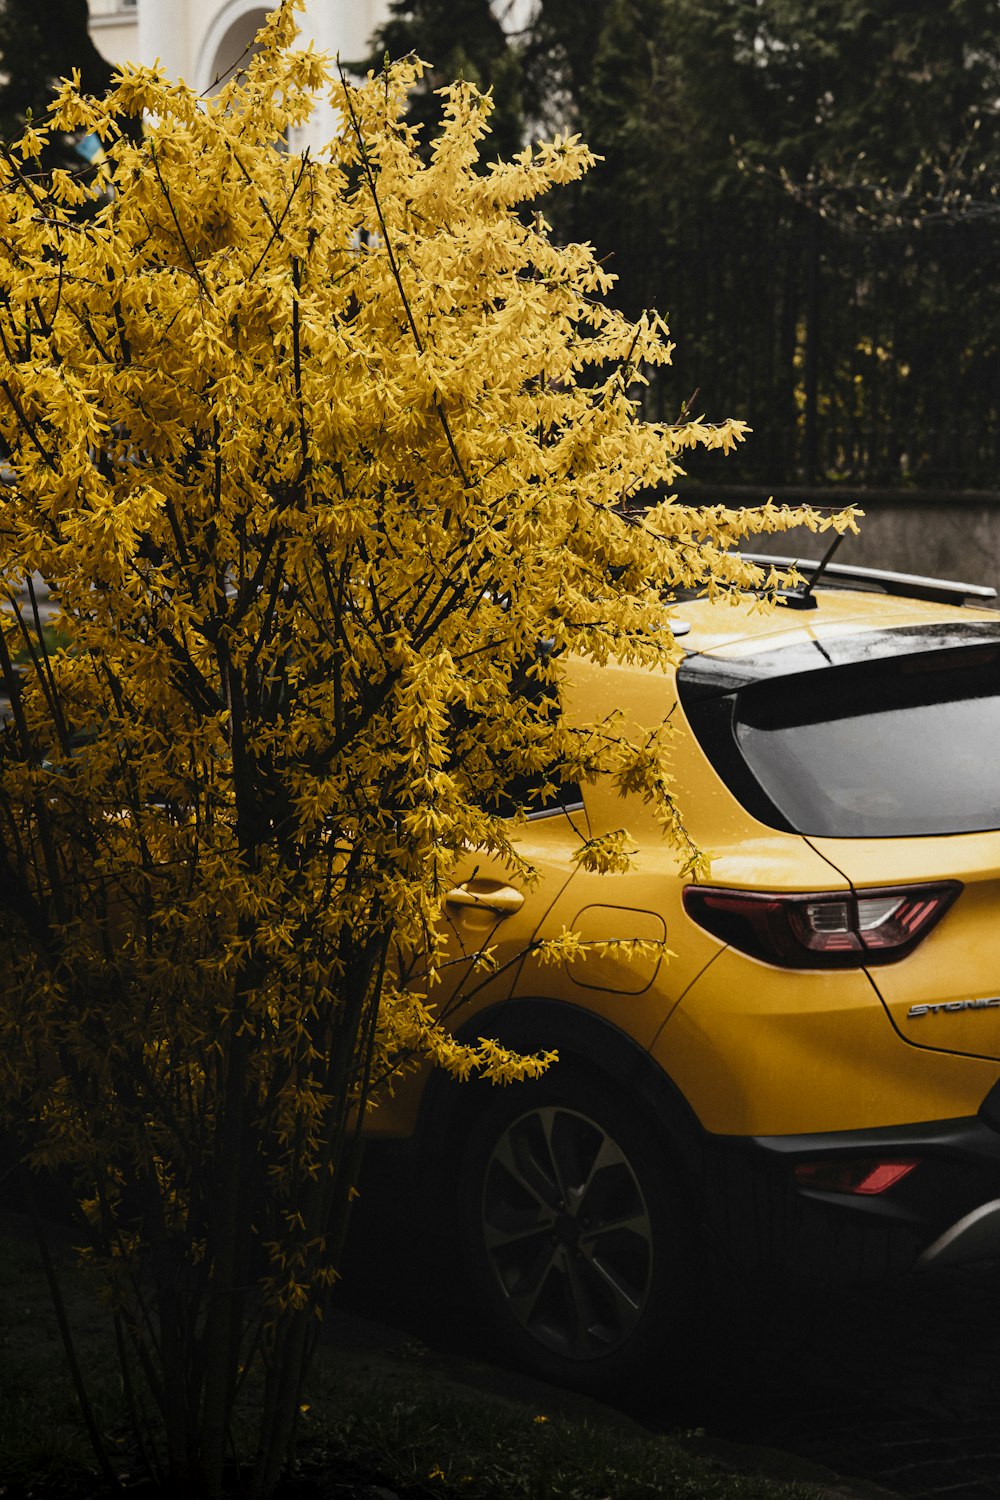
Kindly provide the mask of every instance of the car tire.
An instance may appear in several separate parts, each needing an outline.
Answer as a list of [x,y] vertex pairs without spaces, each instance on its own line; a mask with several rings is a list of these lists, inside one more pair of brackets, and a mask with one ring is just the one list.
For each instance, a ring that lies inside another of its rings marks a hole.
[[656,1128],[602,1074],[566,1061],[558,1063],[540,1080],[503,1089],[476,1117],[462,1155],[458,1183],[461,1236],[467,1268],[486,1327],[514,1357],[544,1379],[595,1393],[607,1393],[640,1376],[654,1355],[660,1383],[683,1371],[700,1264],[693,1216]]

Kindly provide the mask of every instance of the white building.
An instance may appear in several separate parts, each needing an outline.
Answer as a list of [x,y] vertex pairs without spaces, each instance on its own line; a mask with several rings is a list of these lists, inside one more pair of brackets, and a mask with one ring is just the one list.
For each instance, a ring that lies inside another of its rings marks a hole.
[[[184,80],[200,92],[210,92],[215,82],[238,61],[274,4],[255,0],[90,0],[90,33],[99,51],[113,64],[129,62],[150,66],[158,61],[170,77]],[[300,19],[303,42],[314,39],[317,48],[348,63],[366,58],[373,31],[387,15],[387,0],[308,0]],[[323,144],[323,119],[316,119],[295,146]]]

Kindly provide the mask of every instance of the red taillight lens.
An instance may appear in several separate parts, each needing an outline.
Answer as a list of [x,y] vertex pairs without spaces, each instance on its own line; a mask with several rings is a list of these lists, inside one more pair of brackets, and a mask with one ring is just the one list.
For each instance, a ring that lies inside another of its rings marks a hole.
[[802,968],[863,967],[894,962],[905,956],[928,934],[962,889],[958,881],[929,884],[864,890],[858,893],[772,894],[693,886],[684,889],[684,906],[693,920],[720,940],[749,955],[783,967]]
[[794,1167],[795,1184],[804,1189],[867,1196],[876,1196],[888,1190],[914,1170],[918,1163],[916,1159],[891,1159],[864,1158],[851,1160],[830,1160],[800,1163]]

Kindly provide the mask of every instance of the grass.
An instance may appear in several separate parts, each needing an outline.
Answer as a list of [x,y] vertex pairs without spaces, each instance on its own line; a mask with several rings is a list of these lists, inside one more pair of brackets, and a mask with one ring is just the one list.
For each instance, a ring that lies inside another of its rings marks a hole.
[[401,1379],[378,1376],[337,1383],[324,1395],[331,1367],[321,1364],[317,1374],[321,1431],[312,1435],[308,1412],[300,1452],[307,1467],[389,1489],[404,1500],[614,1500],[771,1500],[800,1500],[813,1493],[802,1486],[781,1486],[761,1477],[734,1474],[684,1446],[678,1439],[650,1434],[632,1424],[535,1410],[513,1401],[433,1386],[425,1390],[417,1371]]
[[[66,1362],[57,1323],[34,1241],[0,1236],[0,1483],[9,1487],[44,1480],[53,1491],[95,1478],[96,1466]],[[104,1431],[113,1432],[117,1416],[118,1386],[112,1340],[103,1310],[82,1277],[70,1267],[61,1279],[81,1362],[87,1372],[90,1397]]]
[[[282,1500],[347,1500],[380,1493],[405,1500],[675,1500],[808,1500],[812,1490],[730,1472],[674,1438],[653,1435],[623,1417],[539,1409],[539,1403],[471,1390],[424,1347],[411,1341],[383,1354],[323,1347],[313,1371],[303,1414],[298,1470],[282,1490]],[[103,1492],[76,1401],[34,1243],[0,1233],[0,1495],[48,1500],[90,1500]],[[68,1311],[97,1418],[112,1454],[128,1452],[113,1348],[103,1308],[66,1252],[57,1258]]]

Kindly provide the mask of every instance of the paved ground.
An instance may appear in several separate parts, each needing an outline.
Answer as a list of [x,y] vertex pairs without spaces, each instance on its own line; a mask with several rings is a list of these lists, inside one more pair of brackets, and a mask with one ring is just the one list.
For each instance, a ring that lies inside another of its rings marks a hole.
[[[911,1276],[886,1286],[834,1297],[812,1296],[748,1306],[731,1318],[728,1348],[719,1338],[718,1371],[703,1391],[704,1427],[721,1436],[786,1450],[908,1496],[939,1500],[997,1500],[1000,1490],[1000,1264]],[[643,1413],[647,1421],[656,1420],[655,1406]]]
[[[740,1445],[735,1457],[773,1473],[830,1483],[831,1472],[845,1477],[856,1494],[879,1488],[917,1500],[1000,1500],[1000,1262],[918,1275],[861,1291],[761,1297],[733,1293],[705,1326],[705,1368],[693,1380],[681,1409],[661,1395],[654,1383],[623,1410],[651,1428],[703,1432],[697,1440],[724,1452],[728,1443]],[[443,1314],[432,1276],[413,1285],[402,1270],[394,1278],[392,1250],[367,1247],[347,1273],[355,1281],[346,1301],[355,1313],[371,1313],[405,1327],[430,1344],[458,1356],[490,1357],[491,1350],[476,1338],[474,1310],[459,1295],[450,1318]]]

